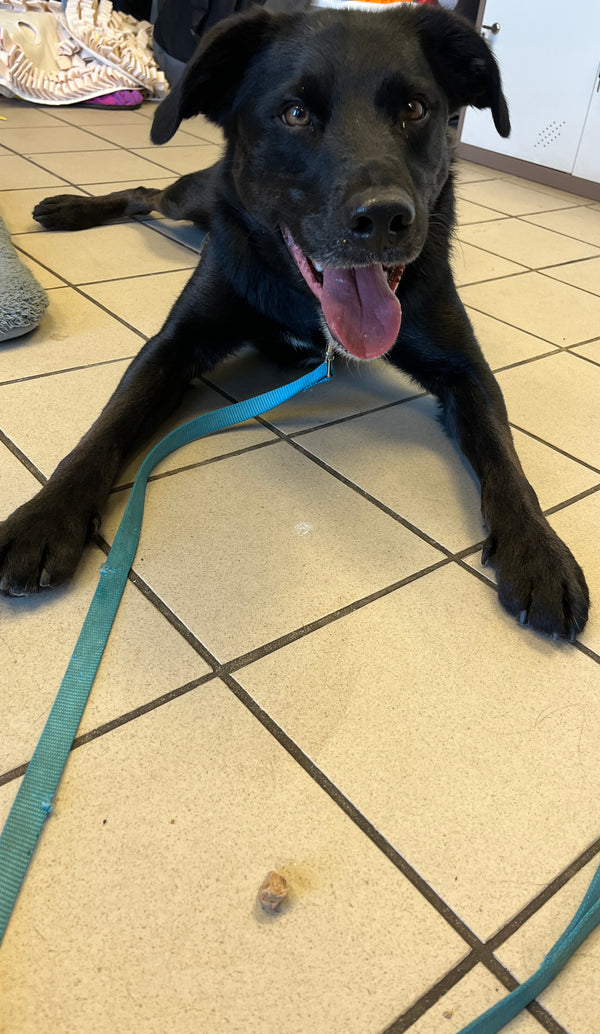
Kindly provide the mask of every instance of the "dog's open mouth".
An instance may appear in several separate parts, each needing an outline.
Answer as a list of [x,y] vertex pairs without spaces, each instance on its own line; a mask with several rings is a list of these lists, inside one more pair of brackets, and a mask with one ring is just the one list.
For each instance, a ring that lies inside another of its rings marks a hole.
[[282,228],[283,237],[294,260],[305,281],[319,301],[328,327],[332,335],[348,353],[362,360],[372,359],[385,353],[393,346],[399,333],[402,313],[400,303],[395,293],[405,268],[403,265],[387,266],[380,264],[347,268],[328,266],[321,268],[303,253],[287,228]]

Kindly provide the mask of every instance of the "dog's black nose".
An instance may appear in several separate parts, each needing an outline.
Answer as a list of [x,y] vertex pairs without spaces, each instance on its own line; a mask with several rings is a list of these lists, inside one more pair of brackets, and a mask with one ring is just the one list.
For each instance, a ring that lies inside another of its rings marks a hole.
[[414,222],[416,213],[414,205],[408,196],[389,193],[376,196],[371,195],[354,198],[350,206],[348,225],[349,230],[354,240],[368,242],[381,248],[397,245],[401,242],[407,228]]

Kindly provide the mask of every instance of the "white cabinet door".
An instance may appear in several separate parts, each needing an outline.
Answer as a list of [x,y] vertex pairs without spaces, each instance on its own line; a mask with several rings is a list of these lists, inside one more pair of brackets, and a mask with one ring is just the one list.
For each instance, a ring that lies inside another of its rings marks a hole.
[[[597,78],[593,88],[590,104],[574,166],[572,172],[576,176],[600,183],[600,67],[599,65]],[[600,39],[598,45],[600,50]]]
[[488,111],[467,110],[461,138],[463,142],[566,172],[572,171],[580,142],[598,67],[600,44],[600,3],[596,0],[579,0],[565,17],[565,0],[487,0],[483,21],[485,25],[500,24],[500,32],[487,35],[500,66],[511,117],[512,131],[508,140],[502,140],[496,133]]

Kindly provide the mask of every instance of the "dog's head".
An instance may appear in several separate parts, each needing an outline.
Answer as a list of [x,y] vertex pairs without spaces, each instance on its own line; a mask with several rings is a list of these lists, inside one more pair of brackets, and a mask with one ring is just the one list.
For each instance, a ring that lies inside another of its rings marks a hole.
[[158,108],[151,133],[155,144],[170,140],[182,120],[201,113],[223,127],[227,143],[223,177],[229,199],[251,225],[285,242],[283,262],[290,275],[301,276],[319,302],[331,333],[349,353],[364,359],[387,352],[397,338],[401,314],[395,291],[406,265],[418,258],[427,238],[430,215],[448,177],[451,153],[447,129],[449,116],[465,105],[490,109],[499,134],[508,136],[510,124],[497,66],[486,43],[467,22],[439,9],[408,7],[367,13],[328,10],[276,15],[259,10],[224,21],[203,39],[179,83]]

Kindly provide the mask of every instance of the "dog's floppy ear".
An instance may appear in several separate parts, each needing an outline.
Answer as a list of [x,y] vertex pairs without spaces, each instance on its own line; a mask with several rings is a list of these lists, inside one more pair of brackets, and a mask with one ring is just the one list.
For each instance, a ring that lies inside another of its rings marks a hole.
[[436,78],[448,95],[453,111],[465,105],[480,108],[490,108],[497,131],[503,138],[510,134],[510,122],[507,102],[503,94],[499,69],[488,45],[467,20],[447,12],[422,6],[417,13],[421,44]]
[[281,19],[289,16],[271,14],[258,6],[246,12],[222,20],[203,38],[187,65],[182,77],[159,106],[154,117],[151,132],[151,140],[157,144],[165,143],[173,136],[182,120],[201,113],[221,125],[237,93],[250,59],[277,34]]

